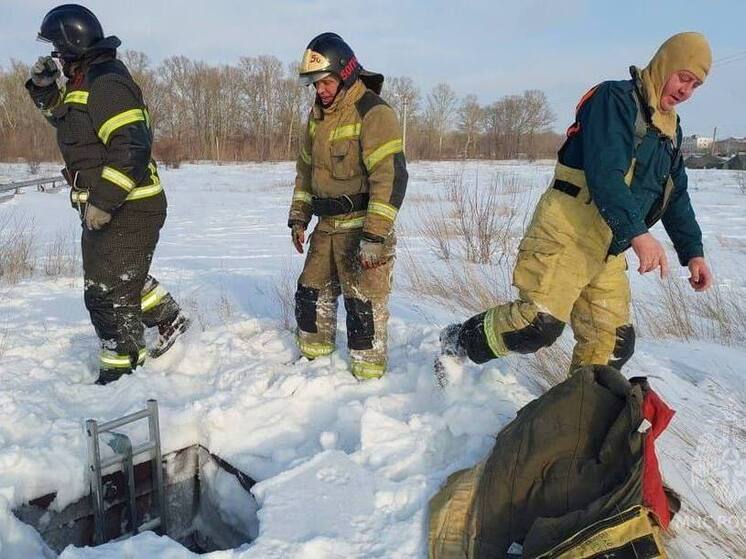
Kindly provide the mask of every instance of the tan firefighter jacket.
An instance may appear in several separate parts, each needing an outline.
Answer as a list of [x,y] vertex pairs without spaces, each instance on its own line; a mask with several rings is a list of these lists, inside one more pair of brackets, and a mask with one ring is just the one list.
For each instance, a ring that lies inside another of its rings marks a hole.
[[[317,103],[311,110],[304,139],[297,162],[297,174],[289,218],[290,226],[293,222],[310,223],[315,204],[333,199],[341,214],[319,216],[319,229],[328,232],[347,231],[361,228],[366,236],[383,239],[391,233],[405,194],[408,177],[399,124],[394,111],[375,93],[358,80],[326,109]],[[355,211],[344,211],[352,207]]]

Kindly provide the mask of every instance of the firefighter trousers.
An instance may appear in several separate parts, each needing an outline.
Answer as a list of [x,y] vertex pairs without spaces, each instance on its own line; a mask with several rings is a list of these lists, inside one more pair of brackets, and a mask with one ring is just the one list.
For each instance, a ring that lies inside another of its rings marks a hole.
[[560,336],[566,323],[570,322],[576,342],[573,352],[571,371],[582,365],[608,365],[620,369],[633,354],[635,338],[634,330],[630,322],[630,290],[625,255],[608,255],[612,234],[584,188],[576,197],[550,186],[539,201],[531,222],[520,245],[512,282],[518,291],[518,299],[498,306],[471,318],[461,328],[458,341],[472,360],[479,363],[514,352],[531,353],[550,345]]
[[309,359],[332,353],[335,347],[338,296],[343,296],[346,313],[347,337],[352,374],[359,379],[380,378],[386,370],[387,346],[388,299],[391,290],[394,259],[395,239],[393,233],[386,243],[388,258],[385,263],[374,269],[365,270],[359,264],[357,253],[362,231],[327,232],[316,229],[311,236],[304,268],[298,282],[295,298],[295,313],[297,325],[297,340],[301,353]]
[[165,220],[165,213],[135,213],[123,208],[101,230],[93,231],[83,228],[82,239],[82,253],[85,283],[84,300],[96,332],[101,342],[100,369],[106,371],[128,372],[144,362],[146,355],[144,327],[152,327],[171,323],[179,313],[179,306],[167,291],[148,273],[161,228]]

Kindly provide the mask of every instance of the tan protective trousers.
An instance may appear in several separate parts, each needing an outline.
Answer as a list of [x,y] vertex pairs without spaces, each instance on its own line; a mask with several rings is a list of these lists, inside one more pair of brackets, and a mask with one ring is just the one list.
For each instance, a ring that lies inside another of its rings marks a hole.
[[518,290],[519,298],[515,301],[490,309],[484,317],[484,333],[491,352],[498,357],[513,351],[528,353],[550,344],[561,334],[563,323],[570,323],[576,342],[573,353],[571,371],[581,365],[600,364],[620,367],[631,355],[634,345],[634,333],[630,324],[630,292],[625,255],[607,255],[612,234],[589,195],[584,184],[575,197],[551,186],[542,196],[520,246],[512,282]]
[[302,354],[309,359],[332,353],[335,348],[338,296],[343,295],[345,305],[348,343],[351,371],[358,379],[380,378],[386,370],[387,346],[388,299],[391,290],[394,259],[395,238],[393,234],[386,243],[388,261],[375,269],[365,270],[360,266],[357,255],[361,234],[361,229],[337,232],[322,231],[317,228],[311,235],[308,252],[295,296],[298,346]]

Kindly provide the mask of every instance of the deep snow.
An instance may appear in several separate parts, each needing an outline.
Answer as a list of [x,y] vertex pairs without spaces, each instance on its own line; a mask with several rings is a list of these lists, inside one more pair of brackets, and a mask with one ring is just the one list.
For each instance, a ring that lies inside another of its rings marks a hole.
[[[58,491],[54,507],[61,508],[86,494],[84,419],[112,419],[141,408],[148,397],[158,399],[164,453],[199,443],[259,480],[253,491],[259,505],[260,535],[250,546],[208,555],[215,558],[425,557],[427,502],[450,473],[474,464],[490,450],[494,435],[539,389],[522,357],[512,357],[483,366],[452,366],[450,384],[444,392],[434,386],[432,370],[439,328],[470,313],[454,313],[407,290],[401,258],[391,305],[389,373],[380,381],[358,383],[347,371],[344,320],[340,320],[339,353],[310,362],[299,359],[280,299],[290,296],[303,258],[294,254],[285,223],[294,172],[292,163],[235,165],[189,165],[160,172],[169,197],[169,215],[151,270],[195,318],[195,327],[170,352],[112,386],[95,386],[97,341],[82,302],[82,279],[73,274],[47,278],[41,270],[16,285],[0,284],[0,556],[4,558],[44,556],[44,546],[36,532],[14,519],[9,509],[46,492]],[[746,354],[743,344],[724,346],[712,342],[641,339],[625,374],[650,376],[653,386],[678,413],[659,445],[664,477],[684,498],[684,513],[674,521],[673,557],[734,557],[744,552],[746,454],[744,417]],[[690,172],[692,197],[705,235],[706,249],[721,283],[744,291],[746,196],[739,193],[734,174],[721,171]],[[497,170],[517,175],[527,187],[520,211],[525,214],[552,174],[552,163],[412,163],[408,196],[401,214],[400,245],[437,266],[415,224],[442,193],[443,179],[463,171],[465,180],[486,180]],[[40,260],[56,237],[74,246],[76,218],[64,191],[49,194],[27,191],[0,205],[0,219],[32,217]],[[128,541],[94,548],[64,550],[61,558],[197,557],[172,541],[147,532]],[[657,280],[631,273],[634,297],[655,297]],[[0,165],[0,181],[26,175],[24,165]],[[241,506],[226,498],[225,515],[241,522]],[[736,459],[725,466],[724,450],[735,448]]]

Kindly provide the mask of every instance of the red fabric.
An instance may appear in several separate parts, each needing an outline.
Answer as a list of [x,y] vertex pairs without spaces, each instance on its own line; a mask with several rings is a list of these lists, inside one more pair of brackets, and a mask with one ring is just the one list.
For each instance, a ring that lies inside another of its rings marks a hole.
[[671,520],[667,497],[663,489],[663,484],[655,448],[655,440],[665,430],[675,413],[654,391],[648,390],[645,394],[643,402],[643,416],[651,423],[651,427],[644,436],[643,451],[643,503],[654,512],[661,526],[667,528]]
[[80,88],[84,80],[84,74],[80,71],[76,71],[73,75],[68,81],[68,85],[67,90],[74,90]]

